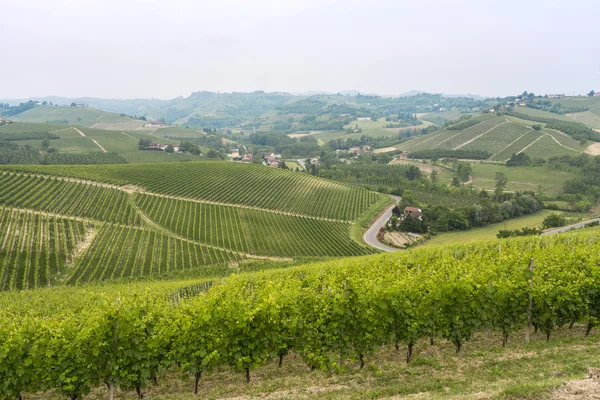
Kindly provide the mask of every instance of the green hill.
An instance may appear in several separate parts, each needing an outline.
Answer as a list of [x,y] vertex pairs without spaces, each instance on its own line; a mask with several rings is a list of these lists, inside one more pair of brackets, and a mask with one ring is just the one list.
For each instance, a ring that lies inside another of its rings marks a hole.
[[[483,114],[470,120],[478,123],[461,129],[455,129],[451,126],[426,135],[420,136],[397,145],[395,147],[408,153],[436,149],[442,150],[487,151],[490,155],[488,160],[505,163],[514,153],[526,153],[532,158],[548,159],[555,156],[568,155],[576,155],[583,152],[592,142],[576,140],[569,134],[553,128],[545,128],[546,123],[526,120],[510,115]],[[533,118],[541,118],[542,114],[551,114],[532,109],[533,113],[527,112]],[[540,125],[543,129],[535,130],[532,125]],[[563,116],[563,120],[568,118]]]
[[0,175],[0,210],[4,221],[0,226],[0,264],[2,290],[46,286],[62,281],[74,283],[120,278],[148,277],[247,259],[288,259],[371,254],[375,251],[352,239],[351,232],[363,215],[373,215],[388,201],[385,196],[363,189],[285,170],[224,162],[201,162],[195,163],[122,165],[84,166],[4,166]]
[[[20,394],[53,398],[58,396],[104,398],[113,384],[118,398],[128,397],[135,391],[154,397],[193,398],[192,392],[208,398],[254,396],[346,398],[375,398],[416,394],[432,398],[543,398],[569,380],[585,378],[589,368],[598,368],[596,325],[600,304],[597,287],[600,276],[600,243],[596,229],[562,236],[522,238],[321,262],[290,268],[239,274],[221,270],[197,279],[45,289],[28,292],[0,293],[0,376],[6,384],[0,387],[4,398],[17,398]],[[598,384],[589,379],[578,394],[593,393]],[[86,226],[73,226],[65,231],[77,231],[80,238]],[[242,385],[245,376],[250,385]]]
[[63,124],[71,124],[88,127],[95,127],[107,129],[112,129],[133,130],[142,127],[146,121],[134,119],[130,117],[118,114],[87,107],[39,105],[33,108],[19,114],[11,116],[10,120],[18,122],[54,123]]

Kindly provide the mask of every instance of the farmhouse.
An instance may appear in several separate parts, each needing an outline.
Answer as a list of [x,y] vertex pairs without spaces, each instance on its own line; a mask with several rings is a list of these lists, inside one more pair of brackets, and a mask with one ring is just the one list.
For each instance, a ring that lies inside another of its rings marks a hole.
[[144,127],[162,127],[169,126],[167,125],[169,124],[164,121],[152,121],[145,124],[144,123]]
[[252,162],[253,160],[253,154],[251,153],[246,153],[242,158],[242,162]]
[[76,107],[82,108],[86,108],[87,106],[88,105],[84,104],[78,103],[80,104],[76,104]]
[[566,96],[563,95],[565,94],[547,94],[548,98],[556,99],[560,99]]
[[364,152],[360,147],[356,146],[352,147],[350,147],[347,152],[354,153],[357,155],[363,155],[364,153]]
[[316,157],[312,157],[311,159],[310,157],[310,164],[313,165],[318,166],[320,164],[320,160]]
[[358,118],[357,119],[357,120],[362,121],[370,121],[371,119],[371,117],[360,117]]
[[279,168],[280,166],[280,162],[277,160],[273,160],[269,162],[269,166],[273,168]]
[[600,91],[598,92],[594,92],[594,97],[600,97]]
[[230,156],[231,154],[231,157],[235,159],[235,158],[239,158],[240,156],[239,149],[231,149]]
[[406,217],[410,216],[411,217],[418,218],[420,219],[423,214],[422,210],[418,208],[414,207],[407,206],[404,210],[404,216]]

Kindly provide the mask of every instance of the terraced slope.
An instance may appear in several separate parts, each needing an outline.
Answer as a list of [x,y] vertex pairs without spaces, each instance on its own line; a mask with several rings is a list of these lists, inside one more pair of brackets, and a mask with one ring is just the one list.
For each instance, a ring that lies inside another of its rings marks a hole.
[[[304,174],[258,166],[206,162],[157,168],[153,165],[87,168],[69,167],[10,166],[0,171],[0,211],[0,238],[2,245],[0,249],[0,290],[29,288],[65,282],[71,284],[110,279],[154,276],[219,264],[227,264],[244,259],[286,259],[304,257],[350,256],[370,254],[376,251],[350,237],[352,224],[361,214],[379,206],[381,195],[360,188],[339,184]],[[100,178],[97,182],[73,177],[87,174]],[[103,182],[99,180],[128,183],[124,185]],[[58,221],[47,227],[47,220]],[[59,176],[60,171],[72,176]],[[30,170],[17,172],[14,168]]]

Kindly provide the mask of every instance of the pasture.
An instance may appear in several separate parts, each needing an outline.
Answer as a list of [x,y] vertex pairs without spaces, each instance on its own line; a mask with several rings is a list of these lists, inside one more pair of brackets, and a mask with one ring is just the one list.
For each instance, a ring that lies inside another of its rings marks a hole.
[[507,230],[520,229],[526,227],[536,227],[541,226],[544,218],[554,211],[548,210],[543,210],[536,213],[529,215],[504,221],[499,223],[492,224],[482,227],[471,228],[470,230],[462,231],[444,232],[432,238],[421,243],[418,247],[427,247],[448,245],[463,244],[476,241],[491,240],[496,239],[496,235],[499,230]]
[[495,177],[496,173],[501,172],[508,178],[508,183],[505,189],[511,191],[521,191],[528,190],[538,192],[540,188],[547,196],[555,196],[561,192],[565,182],[575,178],[579,175],[575,171],[575,167],[571,167],[566,171],[555,169],[547,165],[531,166],[518,166],[510,167],[503,165],[487,163],[474,163],[472,169],[472,182],[473,186],[479,189],[484,189],[493,190],[495,187]]

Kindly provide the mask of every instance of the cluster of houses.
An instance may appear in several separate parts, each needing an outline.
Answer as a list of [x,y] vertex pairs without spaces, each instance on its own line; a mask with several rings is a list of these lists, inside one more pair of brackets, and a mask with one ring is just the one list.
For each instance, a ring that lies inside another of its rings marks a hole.
[[245,162],[249,163],[253,161],[253,154],[251,153],[247,153],[242,156],[240,153],[239,149],[235,148],[230,150],[229,157],[234,161],[238,161]]
[[272,152],[263,152],[262,154],[263,164],[264,164],[273,168],[278,168],[280,167],[281,159],[281,154]]
[[367,152],[371,152],[372,150],[372,146],[368,145],[363,145],[365,146],[353,146],[346,150],[344,149],[340,149],[336,150],[336,154],[344,153],[346,152],[353,156],[352,158],[356,158],[360,156],[362,156]]
[[[263,164],[275,168],[279,168],[281,161],[281,154],[272,152],[262,152],[261,157]],[[252,162],[254,158],[254,154],[248,153],[241,155],[239,149],[235,148],[230,150],[229,157],[234,161],[239,161],[248,163]]]
[[145,123],[143,126],[146,127],[165,127],[170,125],[166,122],[164,121],[160,121],[156,120],[158,121],[153,121]]
[[0,118],[0,125],[4,125],[5,124],[10,123],[10,121],[1,117]]
[[[152,143],[147,147],[147,149],[154,150],[160,150],[165,151],[168,146],[168,144]],[[175,152],[181,152],[181,150],[179,146],[173,146],[174,153]]]

